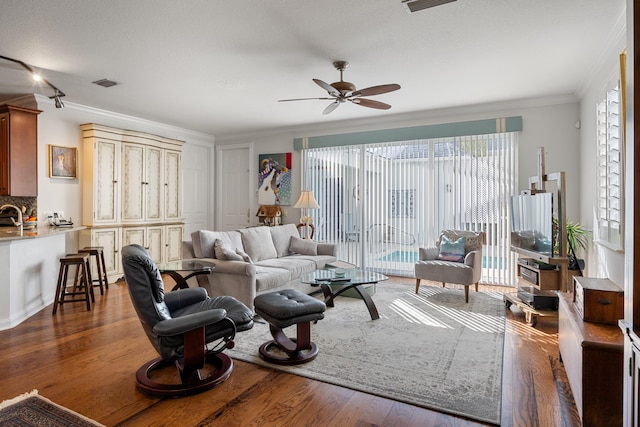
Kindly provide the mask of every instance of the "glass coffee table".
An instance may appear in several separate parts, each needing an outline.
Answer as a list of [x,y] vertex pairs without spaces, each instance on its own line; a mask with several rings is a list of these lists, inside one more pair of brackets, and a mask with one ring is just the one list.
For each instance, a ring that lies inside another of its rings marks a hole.
[[321,287],[324,295],[324,302],[329,307],[334,307],[334,298],[351,289],[355,290],[364,302],[368,310],[372,320],[379,319],[378,310],[369,293],[363,286],[369,284],[374,284],[388,279],[388,277],[378,273],[366,271],[358,268],[344,269],[344,276],[340,276],[336,275],[336,269],[320,269],[302,276],[300,280],[303,283]]
[[[177,284],[170,290],[185,289],[189,287],[187,280],[192,277],[202,274],[208,274],[215,268],[215,264],[213,262],[194,259],[183,259],[158,265],[158,268],[161,274],[169,275]],[[187,274],[185,275],[181,274],[181,272]]]

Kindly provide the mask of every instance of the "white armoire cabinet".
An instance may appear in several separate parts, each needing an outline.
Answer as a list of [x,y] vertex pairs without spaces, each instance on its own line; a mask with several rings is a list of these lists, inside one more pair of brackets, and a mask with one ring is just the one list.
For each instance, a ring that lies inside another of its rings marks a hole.
[[85,132],[83,140],[82,167],[83,224],[88,226],[101,225],[111,225],[119,223],[119,192],[121,144],[119,140],[115,140],[95,135],[92,128]]
[[182,258],[183,220],[181,216],[181,201],[180,186],[182,141],[139,132],[123,130],[95,124],[83,124],[81,128],[83,139],[82,167],[83,207],[83,224],[89,228],[80,232],[80,246],[104,246],[109,281],[119,278],[122,273],[120,257],[120,247],[136,243],[146,248],[157,264]]
[[119,227],[97,227],[79,231],[79,247],[92,246],[102,246],[105,259],[106,272],[110,282],[120,277],[121,273],[121,260],[120,256],[121,242],[121,231]]
[[181,219],[181,201],[180,197],[181,179],[181,152],[173,150],[165,150],[164,155],[164,219],[167,221],[177,220]]

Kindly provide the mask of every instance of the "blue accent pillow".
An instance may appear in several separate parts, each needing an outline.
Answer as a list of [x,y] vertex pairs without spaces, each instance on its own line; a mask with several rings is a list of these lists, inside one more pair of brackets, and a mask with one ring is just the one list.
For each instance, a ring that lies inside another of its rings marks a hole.
[[447,237],[448,236],[443,235],[440,244],[440,249],[438,259],[441,260],[456,262],[464,262],[466,237],[461,237],[455,241],[453,241]]

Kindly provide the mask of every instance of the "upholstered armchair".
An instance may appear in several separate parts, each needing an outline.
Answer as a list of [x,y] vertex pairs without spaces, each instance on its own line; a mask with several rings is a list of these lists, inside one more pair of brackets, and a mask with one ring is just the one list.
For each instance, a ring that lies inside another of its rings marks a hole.
[[415,263],[416,293],[418,293],[421,279],[433,281],[442,283],[443,287],[448,283],[464,285],[465,301],[469,302],[469,286],[474,285],[477,293],[482,269],[482,248],[485,243],[485,233],[459,230],[443,230],[440,235],[434,247],[419,248],[419,260]]
[[[231,373],[233,364],[230,357],[222,353],[224,349],[233,347],[236,332],[250,329],[253,325],[253,312],[233,297],[227,296],[209,298],[204,288],[191,288],[178,290],[165,294],[163,282],[159,270],[142,246],[134,244],[122,248],[122,261],[125,278],[131,300],[147,337],[160,356],[142,366],[136,373],[136,380],[139,389],[150,394],[166,397],[177,397],[202,392],[224,382]],[[152,371],[159,371],[173,364],[177,367],[180,382],[170,381],[161,383],[151,378],[166,378],[167,375],[154,375]]]

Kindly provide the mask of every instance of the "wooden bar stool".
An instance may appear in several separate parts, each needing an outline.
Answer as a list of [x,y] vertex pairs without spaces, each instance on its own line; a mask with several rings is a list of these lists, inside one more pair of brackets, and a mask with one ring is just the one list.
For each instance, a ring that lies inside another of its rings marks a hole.
[[104,293],[103,287],[108,290],[108,279],[106,271],[106,265],[104,255],[104,248],[101,246],[90,246],[82,248],[77,252],[82,253],[86,253],[95,258],[95,262],[97,271],[97,278],[92,280],[92,284],[97,282],[98,284],[94,286],[99,286],[100,290],[100,294],[103,295]]
[[[58,304],[62,305],[65,302],[75,302],[86,301],[87,312],[91,310],[91,301],[95,301],[91,284],[91,278],[89,268],[89,254],[84,253],[82,254],[68,254],[60,259],[60,267],[52,315],[56,313]],[[67,284],[69,267],[76,266],[76,272],[73,286],[70,291],[67,291]]]

